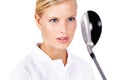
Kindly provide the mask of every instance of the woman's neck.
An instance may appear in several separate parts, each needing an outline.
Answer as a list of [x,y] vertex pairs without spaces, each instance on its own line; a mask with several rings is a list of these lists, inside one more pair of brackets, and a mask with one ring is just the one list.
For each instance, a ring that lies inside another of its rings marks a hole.
[[62,59],[64,66],[66,65],[67,61],[68,53],[67,55],[67,50],[65,49],[58,49],[48,46],[43,43],[42,44],[38,46],[53,60],[60,59]]

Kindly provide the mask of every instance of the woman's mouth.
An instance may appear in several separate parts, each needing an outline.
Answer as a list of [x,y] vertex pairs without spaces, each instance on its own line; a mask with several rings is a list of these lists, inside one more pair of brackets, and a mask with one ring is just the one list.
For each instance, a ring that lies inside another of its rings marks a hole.
[[63,44],[67,42],[68,42],[69,38],[67,37],[59,37],[58,39],[57,37],[58,42],[62,43]]

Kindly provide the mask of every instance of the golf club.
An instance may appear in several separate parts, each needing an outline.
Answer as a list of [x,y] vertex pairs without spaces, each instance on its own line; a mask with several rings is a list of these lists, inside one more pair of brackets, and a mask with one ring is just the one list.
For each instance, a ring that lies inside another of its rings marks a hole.
[[92,11],[87,11],[87,13],[86,11],[82,17],[81,22],[81,27],[83,38],[87,47],[87,49],[90,54],[90,55],[94,62],[100,74],[103,79],[103,80],[107,80],[99,64],[98,63],[94,53],[92,50],[93,47],[95,46],[99,39],[102,31],[102,24],[100,18],[97,14],[96,12]]

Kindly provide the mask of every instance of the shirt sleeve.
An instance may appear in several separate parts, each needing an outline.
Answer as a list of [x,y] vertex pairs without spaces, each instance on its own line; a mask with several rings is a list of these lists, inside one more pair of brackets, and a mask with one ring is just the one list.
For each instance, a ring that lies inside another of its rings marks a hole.
[[91,67],[90,65],[89,69],[89,73],[88,74],[89,80],[95,80],[95,79],[92,68]]

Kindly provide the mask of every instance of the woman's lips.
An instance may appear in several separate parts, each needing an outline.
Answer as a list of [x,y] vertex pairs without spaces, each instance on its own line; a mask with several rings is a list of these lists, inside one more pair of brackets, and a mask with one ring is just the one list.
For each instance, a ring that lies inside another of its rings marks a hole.
[[56,39],[58,40],[58,41],[63,44],[64,43],[68,42],[69,38],[67,37],[61,37]]

